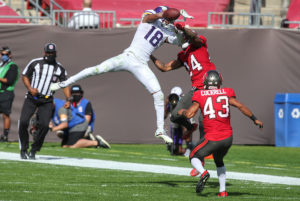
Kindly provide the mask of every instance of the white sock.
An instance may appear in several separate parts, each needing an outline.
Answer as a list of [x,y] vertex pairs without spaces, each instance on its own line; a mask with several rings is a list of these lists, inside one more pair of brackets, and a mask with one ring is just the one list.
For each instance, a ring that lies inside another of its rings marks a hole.
[[157,125],[157,129],[164,129],[164,94],[160,91],[157,92],[153,94],[154,102],[154,106],[156,111]]
[[191,161],[192,166],[200,173],[200,176],[205,170],[202,165],[201,160],[197,158],[192,158]]
[[221,166],[223,167],[217,167],[217,173],[219,181],[220,187],[219,192],[222,192],[226,190],[226,170],[225,166]]

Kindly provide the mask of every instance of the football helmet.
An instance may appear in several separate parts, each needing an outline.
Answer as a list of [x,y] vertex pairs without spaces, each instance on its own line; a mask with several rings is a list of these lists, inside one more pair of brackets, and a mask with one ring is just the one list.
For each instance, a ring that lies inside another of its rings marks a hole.
[[211,71],[206,72],[203,78],[203,83],[205,87],[205,89],[213,89],[220,88],[220,87],[222,84],[222,80],[223,80],[221,75],[218,71],[214,70],[209,70]]
[[163,12],[164,11],[168,9],[168,7],[166,6],[159,6],[157,7],[153,10],[157,13]]
[[176,106],[179,100],[179,96],[177,94],[173,93],[169,95],[168,98],[169,103],[171,108],[170,107],[171,112]]
[[179,98],[182,94],[183,93],[182,89],[178,86],[176,86],[172,88],[170,92],[170,94],[175,94],[179,96]]

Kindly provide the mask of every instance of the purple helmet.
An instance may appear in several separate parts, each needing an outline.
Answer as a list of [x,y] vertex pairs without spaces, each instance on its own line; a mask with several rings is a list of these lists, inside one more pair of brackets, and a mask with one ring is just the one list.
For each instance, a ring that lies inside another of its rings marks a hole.
[[166,6],[160,6],[158,7],[157,7],[153,10],[157,13],[159,13],[164,11],[168,9],[168,7]]

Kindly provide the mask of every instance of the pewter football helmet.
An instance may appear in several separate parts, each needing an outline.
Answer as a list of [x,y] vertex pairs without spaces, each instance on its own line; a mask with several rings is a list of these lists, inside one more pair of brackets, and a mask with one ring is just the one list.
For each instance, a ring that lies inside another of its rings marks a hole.
[[209,70],[211,71],[206,72],[203,78],[203,84],[205,85],[205,89],[216,88],[220,88],[220,87],[222,84],[222,77],[220,73],[218,71],[214,70]]

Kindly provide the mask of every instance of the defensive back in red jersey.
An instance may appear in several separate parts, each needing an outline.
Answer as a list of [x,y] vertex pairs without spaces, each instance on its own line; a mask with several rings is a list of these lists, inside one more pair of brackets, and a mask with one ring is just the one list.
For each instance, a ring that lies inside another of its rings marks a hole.
[[230,122],[230,112],[229,97],[235,97],[235,91],[231,88],[219,88],[221,89],[207,90],[199,90],[194,93],[192,101],[195,101],[199,103],[202,114],[204,118],[203,122],[205,135],[205,139],[212,141],[217,141],[225,139],[232,136],[232,128]]
[[202,89],[204,85],[203,84],[203,77],[206,72],[210,70],[216,70],[216,68],[214,64],[210,61],[210,57],[207,49],[206,38],[202,36],[198,36],[202,39],[203,43],[203,46],[199,48],[194,47],[191,45],[188,46],[187,49],[183,50],[182,51],[178,53],[178,60],[180,60],[184,65],[188,71],[190,75],[192,83],[192,86],[198,88],[198,89]]

